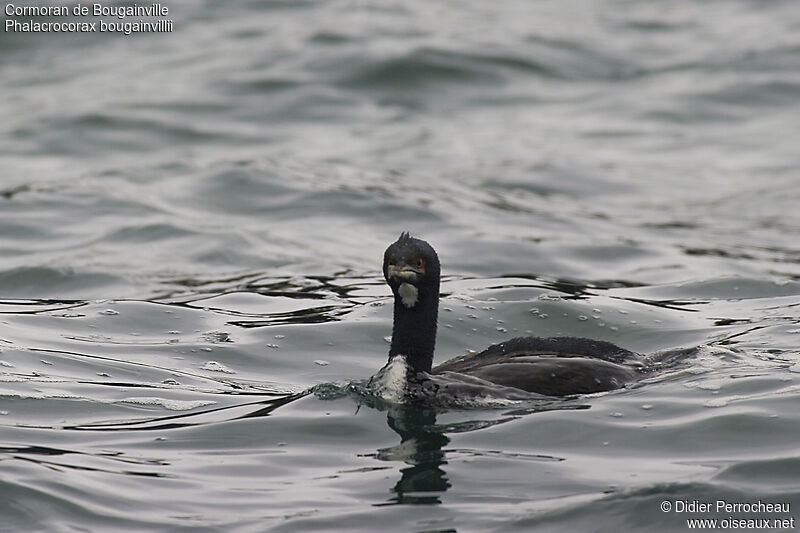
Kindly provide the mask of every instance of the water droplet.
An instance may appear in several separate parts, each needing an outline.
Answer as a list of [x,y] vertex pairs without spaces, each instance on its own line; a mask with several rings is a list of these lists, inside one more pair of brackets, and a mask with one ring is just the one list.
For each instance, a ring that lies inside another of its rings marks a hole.
[[578,318],[579,321],[587,321],[588,319],[588,317],[584,315],[579,315]]
[[109,378],[110,376],[108,373],[104,372],[97,372],[96,375],[100,377],[104,377]]
[[641,409],[646,410],[650,410],[654,407],[653,406],[652,404],[643,404],[641,407]]
[[110,316],[119,315],[119,312],[115,310],[111,309],[104,309],[106,310],[99,311],[97,314]]
[[273,343],[268,343],[267,342],[266,347],[274,349],[278,349],[281,347],[277,344]]
[[620,418],[624,416],[623,413],[619,412],[614,412],[610,413],[610,416],[617,418]]
[[315,360],[314,363],[320,366],[328,366],[329,364],[330,363],[324,360],[318,359],[319,360]]
[[542,319],[546,319],[550,316],[546,313],[541,313],[540,315],[539,313],[539,318]]
[[499,325],[496,329],[497,331],[503,333],[507,332],[507,329],[503,327],[499,327]]
[[277,339],[281,339],[285,338],[285,335],[277,334],[279,335],[274,335],[274,338]]
[[54,364],[51,362],[43,359],[39,361],[43,364],[52,366]]
[[232,374],[235,372],[224,365],[216,361],[208,361],[202,366],[202,370],[217,372]]
[[171,335],[180,335],[181,333],[181,331],[177,330],[171,330],[167,332],[167,333]]

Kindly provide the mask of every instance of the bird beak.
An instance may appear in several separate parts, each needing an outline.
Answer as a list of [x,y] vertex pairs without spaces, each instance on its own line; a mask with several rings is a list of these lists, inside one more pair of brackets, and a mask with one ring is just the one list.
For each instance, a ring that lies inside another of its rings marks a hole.
[[387,276],[390,278],[395,278],[402,281],[415,281],[422,273],[409,265],[400,264],[398,265],[389,265],[387,268]]

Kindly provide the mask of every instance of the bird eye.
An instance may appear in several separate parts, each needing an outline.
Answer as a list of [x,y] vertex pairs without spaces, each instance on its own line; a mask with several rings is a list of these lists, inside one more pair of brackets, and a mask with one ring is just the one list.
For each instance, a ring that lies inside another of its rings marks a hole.
[[424,259],[418,257],[415,264],[416,268],[424,270],[425,264],[425,263]]

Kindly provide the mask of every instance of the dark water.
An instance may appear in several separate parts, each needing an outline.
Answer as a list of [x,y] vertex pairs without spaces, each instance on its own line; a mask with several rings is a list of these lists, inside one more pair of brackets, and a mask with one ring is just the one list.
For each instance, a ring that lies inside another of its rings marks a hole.
[[[800,18],[794,1],[341,2],[169,2],[174,32],[159,34],[0,34],[0,427],[0,531],[687,531],[686,518],[790,520],[800,511],[800,172]],[[705,346],[692,362],[631,389],[531,406],[430,412],[371,404],[337,386],[367,378],[385,362],[391,323],[390,299],[379,271],[383,248],[406,229],[436,245],[445,273],[437,361],[516,335],[573,335],[604,339],[643,353],[683,346]],[[788,503],[789,511],[676,511],[679,501]]]

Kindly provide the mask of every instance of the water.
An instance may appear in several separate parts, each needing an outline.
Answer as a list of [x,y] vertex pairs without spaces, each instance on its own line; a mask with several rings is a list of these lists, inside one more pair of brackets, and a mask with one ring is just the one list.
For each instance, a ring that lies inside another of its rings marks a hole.
[[[800,131],[800,29],[795,2],[381,2],[170,2],[171,34],[0,34],[1,113],[0,238],[0,530],[73,531],[593,531],[687,531],[686,518],[790,520],[800,510],[800,415],[800,280],[798,138]],[[428,240],[438,249],[445,273],[437,361],[525,333],[601,338],[643,353],[684,346],[706,346],[693,361],[629,389],[593,396],[502,408],[424,412],[372,403],[352,391],[385,362],[391,325],[390,294],[379,276],[382,251],[404,229]],[[680,501],[789,503],[789,512],[683,511]]]

